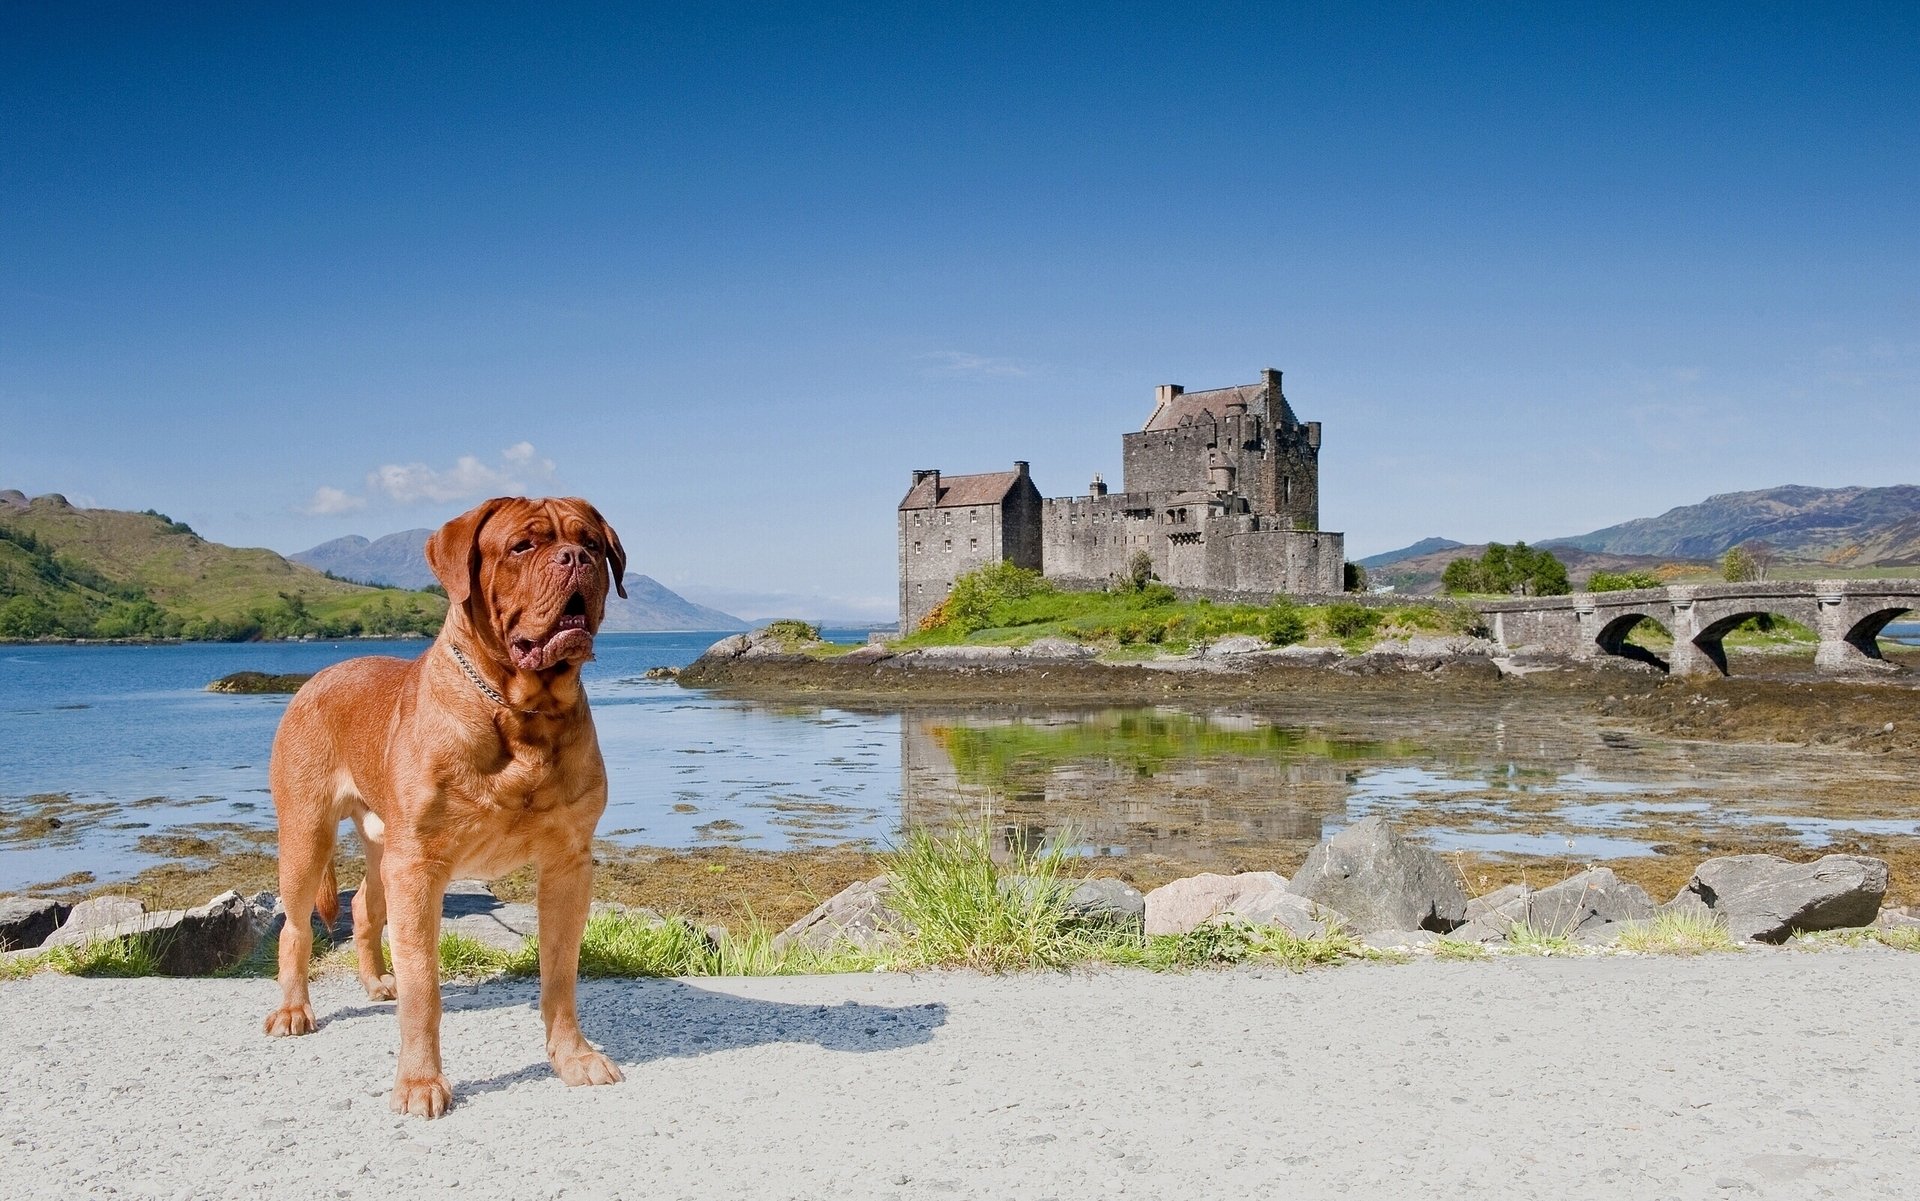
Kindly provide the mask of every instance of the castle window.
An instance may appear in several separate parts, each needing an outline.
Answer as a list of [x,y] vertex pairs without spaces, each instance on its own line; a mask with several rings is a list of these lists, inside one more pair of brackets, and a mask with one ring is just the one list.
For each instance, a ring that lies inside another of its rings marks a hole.
[[950,538],[943,541],[943,553],[950,553],[952,549],[952,541]]
[[979,511],[977,509],[969,511],[969,522],[977,522],[979,515]]
[[913,552],[916,556],[922,553],[922,543],[916,540],[913,544]]
[[977,550],[978,546],[978,538],[969,538],[969,550]]

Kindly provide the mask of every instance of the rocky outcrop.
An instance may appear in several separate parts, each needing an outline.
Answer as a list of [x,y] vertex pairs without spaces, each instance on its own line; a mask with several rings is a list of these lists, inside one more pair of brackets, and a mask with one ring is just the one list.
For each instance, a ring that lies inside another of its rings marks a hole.
[[1252,893],[1242,898],[1215,920],[1239,920],[1255,926],[1282,928],[1301,938],[1318,938],[1347,924],[1345,916],[1280,887]]
[[1486,942],[1504,940],[1517,925],[1545,937],[1568,938],[1587,943],[1612,941],[1622,923],[1647,921],[1656,913],[1651,898],[1637,885],[1620,879],[1610,868],[1594,868],[1534,892],[1516,884],[1499,891],[1502,899],[1481,907],[1467,923],[1453,932],[1452,938]]
[[1070,921],[1083,927],[1138,933],[1143,928],[1146,900],[1140,891],[1120,880],[1108,878],[1096,878],[1080,882],[1064,897],[1064,905]]
[[1772,855],[1743,855],[1712,859],[1702,863],[1672,905],[1701,905],[1726,923],[1730,934],[1738,940],[1779,943],[1794,933],[1867,926],[1875,921],[1888,884],[1887,864],[1879,859],[1853,855],[1827,855],[1811,863],[1797,863]]
[[450,883],[443,899],[441,933],[463,935],[491,948],[510,952],[519,950],[527,937],[538,935],[537,909],[533,904],[500,901],[485,882],[473,880],[455,880]]
[[66,920],[70,912],[68,905],[49,899],[22,897],[8,897],[0,900],[0,951],[20,950],[39,946]]
[[1342,914],[1361,933],[1383,930],[1425,929],[1446,933],[1464,922],[1467,899],[1456,873],[1438,855],[1398,834],[1383,818],[1369,817],[1316,846],[1288,886],[1291,891]]
[[[145,913],[145,904],[134,897],[117,894],[107,894],[82,901],[75,905],[56,933],[71,942],[84,932],[138,918]],[[50,937],[47,944],[59,946]]]
[[772,941],[776,951],[798,945],[817,950],[825,950],[836,945],[848,945],[862,949],[896,944],[904,933],[911,932],[912,926],[888,905],[891,883],[888,876],[884,875],[850,885],[795,922]]
[[1227,875],[1204,873],[1174,881],[1146,894],[1144,901],[1145,932],[1149,935],[1186,934],[1218,915],[1253,904],[1262,894],[1286,890],[1287,879],[1274,872],[1264,871]]
[[[82,915],[91,901],[76,907],[70,920],[42,944],[42,949],[83,946],[92,942],[136,937],[154,957],[158,974],[173,976],[210,975],[247,958],[258,947],[270,924],[270,916],[230,889],[198,908],[142,913],[112,921],[97,920],[113,910],[102,906]],[[124,902],[129,898],[96,898]],[[85,918],[76,926],[75,918]]]

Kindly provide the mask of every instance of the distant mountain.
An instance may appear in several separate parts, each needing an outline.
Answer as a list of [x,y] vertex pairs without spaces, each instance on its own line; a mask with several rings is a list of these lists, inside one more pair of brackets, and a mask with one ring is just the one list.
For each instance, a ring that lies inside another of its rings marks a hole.
[[690,602],[646,575],[629,573],[623,580],[629,596],[624,600],[616,594],[609,594],[602,630],[606,632],[736,631],[749,629],[748,623],[722,611]]
[[1432,553],[1460,548],[1463,543],[1440,537],[1427,537],[1409,546],[1367,557],[1356,561],[1358,565],[1370,570],[1387,566]]
[[78,508],[56,493],[29,499],[17,490],[0,491],[0,639],[124,637],[233,639],[433,632],[439,626],[446,602],[439,596],[340,582],[264,548],[232,548],[204,539],[186,525],[158,513]]
[[289,556],[292,560],[345,579],[375,583],[416,590],[437,582],[424,557],[424,547],[433,530],[422,528],[389,534],[373,541],[357,535],[342,537]]
[[1578,547],[1585,550],[1712,560],[1734,545],[1756,540],[1768,542],[1783,556],[1841,566],[1887,566],[1920,564],[1920,487],[1905,485],[1873,488],[1855,487],[1824,489],[1797,485],[1717,495],[1697,504],[1675,508],[1657,517],[1637,519],[1575,537],[1555,539],[1542,545]]
[[[437,582],[424,558],[424,547],[433,530],[414,528],[371,540],[355,535],[336,539],[291,556],[293,560],[346,579],[415,589]],[[610,594],[603,629],[608,632],[726,631],[749,629],[748,623],[727,613],[688,601],[646,575],[631,573],[624,577],[628,599]]]

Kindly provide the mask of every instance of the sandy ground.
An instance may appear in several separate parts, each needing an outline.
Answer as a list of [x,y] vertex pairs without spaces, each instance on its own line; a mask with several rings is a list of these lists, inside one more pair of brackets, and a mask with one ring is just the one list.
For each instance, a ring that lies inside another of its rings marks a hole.
[[0,986],[0,1193],[7,1197],[841,1198],[846,1197],[1908,1197],[1920,1195],[1920,1042],[1910,999],[1920,990],[1920,955],[1878,950],[1755,953],[1698,960],[1612,958],[1350,966],[1298,975],[1276,970],[987,977],[948,973],[748,980],[599,982],[584,987],[584,1025],[626,1069],[626,1084],[568,1091],[548,1073],[530,984],[449,985],[444,1044],[457,1107],[437,1123],[395,1117],[386,1106],[396,1031],[388,1007],[365,1004],[350,978],[320,981],[316,1035],[272,1042],[257,1032],[275,989],[267,980],[88,980],[47,975]]

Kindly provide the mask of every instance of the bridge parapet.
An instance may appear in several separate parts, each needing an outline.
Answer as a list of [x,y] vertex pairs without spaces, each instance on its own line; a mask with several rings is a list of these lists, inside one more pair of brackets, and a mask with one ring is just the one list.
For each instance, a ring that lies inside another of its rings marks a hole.
[[1665,626],[1675,643],[1667,669],[1678,675],[1725,674],[1728,666],[1722,641],[1726,634],[1750,617],[1765,614],[1783,616],[1815,630],[1820,639],[1815,659],[1817,670],[1838,673],[1893,669],[1881,656],[1876,641],[1882,629],[1903,613],[1920,609],[1920,580],[1879,579],[1682,585],[1651,589],[1492,601],[1476,605],[1491,621],[1496,639],[1507,649],[1536,648],[1585,660],[1605,655],[1652,659],[1626,640],[1635,625],[1650,620]]

